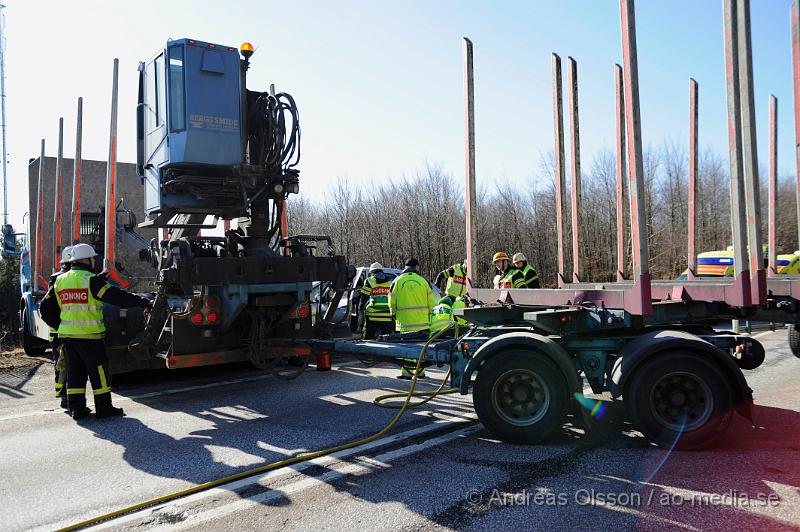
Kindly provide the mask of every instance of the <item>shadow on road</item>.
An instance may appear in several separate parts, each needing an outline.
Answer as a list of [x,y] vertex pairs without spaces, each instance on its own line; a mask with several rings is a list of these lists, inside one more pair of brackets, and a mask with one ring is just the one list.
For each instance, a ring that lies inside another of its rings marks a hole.
[[[397,411],[378,409],[370,404],[375,393],[402,392],[408,383],[396,379],[361,375],[350,365],[345,370],[322,373],[311,370],[297,380],[289,382],[271,378],[210,389],[191,390],[180,394],[137,398],[134,402],[170,414],[143,421],[134,417],[101,420],[89,419],[81,424],[97,437],[124,447],[123,460],[133,468],[159,477],[183,480],[193,484],[203,483],[306,452],[331,447],[369,436],[385,426]],[[430,409],[440,408],[452,415],[471,415],[471,405],[444,395]],[[127,384],[149,377],[148,372],[115,380],[115,393],[136,396],[140,390],[126,390]],[[407,415],[397,432],[428,423],[436,416]],[[265,504],[273,507],[289,504],[288,497],[273,497]],[[205,372],[197,372],[195,376],[205,376]]]

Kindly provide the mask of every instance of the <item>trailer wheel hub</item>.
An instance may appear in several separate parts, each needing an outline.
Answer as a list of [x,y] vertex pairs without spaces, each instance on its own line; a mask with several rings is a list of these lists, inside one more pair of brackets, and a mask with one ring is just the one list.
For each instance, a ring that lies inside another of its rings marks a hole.
[[659,422],[671,430],[678,432],[686,432],[697,429],[705,424],[711,416],[714,404],[712,392],[707,384],[696,375],[684,372],[675,372],[662,376],[653,386],[650,396],[652,410]]
[[528,369],[514,369],[503,373],[494,383],[491,396],[493,408],[504,421],[515,426],[527,426],[535,424],[545,416],[549,408],[550,402],[550,393],[549,389],[538,375]]

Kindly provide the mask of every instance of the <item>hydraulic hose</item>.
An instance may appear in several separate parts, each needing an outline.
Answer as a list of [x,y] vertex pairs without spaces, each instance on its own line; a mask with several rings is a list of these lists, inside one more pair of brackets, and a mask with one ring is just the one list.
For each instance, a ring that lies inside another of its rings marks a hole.
[[[406,397],[402,405],[389,406],[377,403],[378,397],[375,404],[384,408],[400,408],[394,417],[384,428],[370,436],[362,439],[321,450],[309,452],[290,458],[281,460],[247,470],[139,503],[114,511],[59,529],[59,532],[72,531],[95,525],[99,523],[150,507],[211,489],[241,479],[304,462],[337,452],[369,443],[383,436],[394,427],[408,408],[416,407],[429,401],[438,394],[454,393],[455,389],[441,391],[449,377],[450,371],[436,392],[415,392],[419,371],[422,367],[424,356],[430,344],[453,327],[450,326],[438,332],[429,338],[420,351],[415,369],[408,392],[383,395],[384,399],[399,397]],[[425,400],[412,404],[411,397],[428,396]]]

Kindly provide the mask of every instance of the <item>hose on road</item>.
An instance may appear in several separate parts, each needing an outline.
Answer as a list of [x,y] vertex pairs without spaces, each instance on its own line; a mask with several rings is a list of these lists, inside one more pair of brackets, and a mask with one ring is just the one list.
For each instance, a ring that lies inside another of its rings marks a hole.
[[[384,408],[399,408],[398,412],[390,422],[381,430],[368,437],[329,448],[306,453],[247,470],[139,503],[76,523],[58,530],[59,532],[74,531],[150,507],[211,489],[238,480],[304,462],[369,443],[383,436],[395,426],[407,409],[419,406],[431,400],[437,395],[455,393],[457,389],[442,390],[450,377],[449,371],[438,390],[431,392],[415,392],[419,372],[422,367],[424,356],[430,344],[452,328],[452,326],[441,330],[429,338],[420,351],[410,387],[407,392],[388,394],[376,398],[374,403]],[[406,398],[401,405],[389,405],[381,404],[383,400],[400,397]],[[411,403],[411,397],[426,396],[425,400],[415,403]]]

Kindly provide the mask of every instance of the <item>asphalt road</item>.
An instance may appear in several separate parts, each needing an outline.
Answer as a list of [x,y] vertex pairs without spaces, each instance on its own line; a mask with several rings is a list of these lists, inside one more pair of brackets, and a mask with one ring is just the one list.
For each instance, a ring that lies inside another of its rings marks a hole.
[[[694,452],[673,452],[653,447],[627,423],[621,403],[613,403],[587,433],[577,421],[569,418],[560,434],[546,444],[534,446],[511,445],[493,440],[475,419],[470,396],[446,395],[404,416],[391,432],[365,446],[238,481],[100,524],[101,528],[240,530],[572,529],[578,526],[605,529],[800,529],[800,361],[789,353],[785,330],[760,336],[768,352],[765,364],[745,374],[754,391],[756,428],[739,417],[716,448]],[[356,361],[336,364],[332,372],[309,371],[295,381],[285,382],[243,366],[125,376],[114,383],[116,405],[126,408],[126,418],[73,421],[61,412],[51,394],[51,364],[0,371],[0,521],[4,530],[53,529],[293,455],[365,438],[385,426],[395,413],[371,405],[374,396],[406,387],[390,366],[367,367]],[[443,373],[429,372],[437,382]]]

